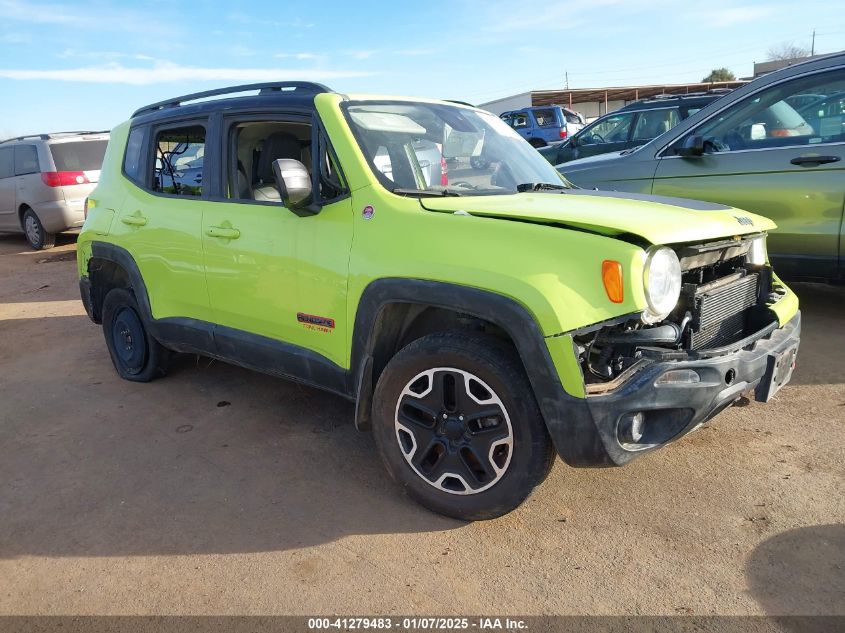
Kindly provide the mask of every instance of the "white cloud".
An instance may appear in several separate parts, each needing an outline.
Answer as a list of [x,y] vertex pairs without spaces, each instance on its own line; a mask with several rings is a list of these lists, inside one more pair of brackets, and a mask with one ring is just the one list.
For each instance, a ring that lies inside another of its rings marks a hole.
[[246,57],[255,55],[256,51],[248,47],[239,45],[236,45],[229,48],[228,51],[230,55],[240,57]]
[[[752,22],[765,17],[773,13],[773,9],[769,7],[759,6],[748,6],[746,7],[734,7],[722,9],[716,8],[712,11],[707,12],[706,17],[709,25],[716,27],[728,27],[743,23]],[[705,18],[704,13],[699,13],[700,18]]]
[[29,43],[32,39],[30,35],[22,33],[8,33],[0,36],[0,43],[16,44]]
[[268,68],[221,68],[184,66],[176,64],[159,64],[150,68],[132,68],[116,63],[101,66],[47,70],[0,69],[0,77],[9,79],[24,80],[60,81],[144,85],[182,81],[222,81],[255,82],[282,80],[314,80],[318,81],[342,78],[371,76],[377,73],[340,70],[331,70]]
[[79,11],[73,11],[59,5],[41,5],[37,7],[32,6],[18,0],[0,0],[0,13],[4,20],[21,21],[32,23],[51,24],[79,24],[86,20],[85,12]]
[[308,52],[300,52],[298,53],[279,53],[274,55],[275,58],[286,59],[309,60],[313,60],[322,59],[326,56]]
[[435,48],[417,48],[415,49],[405,49],[396,51],[397,55],[413,57],[430,55],[439,51]]
[[[3,21],[47,25],[62,25],[71,27],[107,31],[114,30],[128,32],[150,32],[150,14],[130,9],[105,7],[101,5],[92,6],[80,5],[42,4],[35,5],[19,0],[0,0],[0,15]],[[168,29],[173,32],[169,24]]]

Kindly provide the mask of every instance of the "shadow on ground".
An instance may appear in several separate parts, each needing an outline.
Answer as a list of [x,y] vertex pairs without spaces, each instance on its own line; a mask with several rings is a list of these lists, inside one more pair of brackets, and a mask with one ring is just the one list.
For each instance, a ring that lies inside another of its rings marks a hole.
[[845,524],[833,524],[807,527],[790,530],[777,535],[765,541],[754,550],[747,563],[746,574],[748,585],[751,593],[768,615],[786,615],[845,616]]
[[0,556],[113,556],[230,553],[287,550],[331,542],[347,535],[447,530],[463,524],[429,513],[403,495],[383,469],[370,435],[354,430],[352,405],[337,396],[206,359],[182,357],[168,377],[150,384],[127,383],[115,377],[98,329],[77,317],[72,330],[86,334],[54,356],[53,373],[37,389],[24,377],[33,375],[32,367],[45,366],[49,348],[5,366],[17,374],[0,382],[0,424],[4,438],[0,450]]

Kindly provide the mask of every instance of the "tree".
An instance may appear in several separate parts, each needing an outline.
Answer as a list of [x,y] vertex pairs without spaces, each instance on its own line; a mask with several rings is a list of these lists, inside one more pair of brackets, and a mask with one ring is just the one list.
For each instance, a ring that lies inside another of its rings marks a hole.
[[768,61],[776,61],[789,60],[806,57],[810,56],[810,50],[805,47],[797,45],[791,42],[787,42],[771,47],[768,51]]
[[724,68],[713,69],[708,75],[702,79],[702,83],[720,82],[729,81],[735,81],[736,78],[733,72],[728,69],[723,67]]

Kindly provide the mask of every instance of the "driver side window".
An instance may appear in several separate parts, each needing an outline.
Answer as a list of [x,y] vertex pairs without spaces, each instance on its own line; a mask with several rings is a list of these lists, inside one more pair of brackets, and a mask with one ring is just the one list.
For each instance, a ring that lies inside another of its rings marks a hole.
[[585,130],[580,139],[583,144],[597,144],[623,142],[628,140],[633,119],[633,113],[624,113],[622,114],[612,115],[590,128]]
[[810,145],[845,141],[845,113],[836,108],[825,108],[826,104],[839,98],[845,98],[845,70],[819,73],[785,82],[767,88],[730,107],[719,115],[699,126],[672,148],[680,147],[688,137],[696,135],[703,138],[706,152],[711,153],[780,147]]

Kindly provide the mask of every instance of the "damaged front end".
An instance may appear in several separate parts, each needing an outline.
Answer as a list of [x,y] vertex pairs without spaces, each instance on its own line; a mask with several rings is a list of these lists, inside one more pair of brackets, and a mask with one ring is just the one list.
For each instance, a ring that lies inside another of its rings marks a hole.
[[[698,358],[738,349],[772,332],[778,325],[777,317],[768,307],[785,295],[786,289],[775,280],[771,268],[765,261],[764,234],[753,234],[739,238],[708,243],[676,246],[673,250],[680,265],[680,292],[675,306],[668,315],[657,320],[648,311],[628,315],[576,331],[573,339],[584,376],[587,396],[612,392],[643,368],[655,362]],[[696,380],[690,373],[670,377],[665,380]]]

